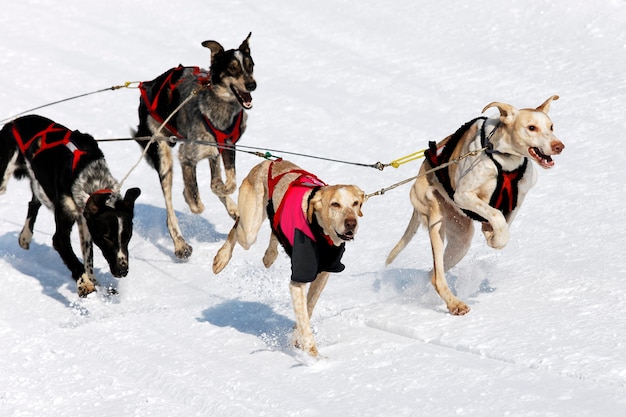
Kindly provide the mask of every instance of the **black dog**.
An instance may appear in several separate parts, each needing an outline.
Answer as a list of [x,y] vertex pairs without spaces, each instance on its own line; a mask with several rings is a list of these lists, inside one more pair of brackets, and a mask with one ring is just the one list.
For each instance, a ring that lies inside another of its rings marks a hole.
[[[235,158],[234,145],[245,131],[247,118],[246,110],[252,107],[251,91],[256,90],[256,82],[253,77],[253,61],[250,54],[249,35],[237,49],[225,50],[217,41],[206,41],[201,44],[211,50],[211,65],[209,71],[194,67],[182,67],[172,68],[154,80],[140,83],[141,97],[139,108],[139,124],[135,137],[144,137],[156,135],[163,137],[175,135],[180,138],[209,142],[213,145],[190,142],[181,144],[178,154],[183,173],[184,185],[184,197],[192,212],[201,213],[204,209],[198,190],[196,175],[196,165],[200,160],[208,158],[211,171],[211,188],[225,206],[230,216],[235,218],[239,215],[237,205],[229,196],[236,189]],[[174,244],[175,255],[179,258],[187,258],[192,254],[192,248],[183,238],[172,204],[172,153],[169,142],[151,142],[146,155],[147,160],[158,172],[165,200],[168,229]],[[225,169],[226,181],[222,179],[220,156]],[[138,142],[145,148],[149,142],[144,140]],[[172,116],[160,132],[161,125]]]
[[[0,185],[0,195],[6,191],[6,183],[12,174],[19,179],[27,176],[31,182],[32,195],[25,224],[19,236],[19,245],[28,250],[31,241],[36,217],[42,203],[54,211],[56,229],[53,239],[53,245],[71,272],[73,278],[77,283],[78,294],[83,297],[94,291],[97,284],[93,271],[93,250],[92,239],[101,250],[109,265],[111,273],[116,277],[125,277],[128,272],[128,244],[132,235],[132,221],[134,213],[134,202],[140,194],[140,188],[130,188],[123,198],[117,190],[118,184],[109,171],[102,153],[93,137],[78,131],[72,131],[44,117],[32,115],[19,118],[5,125],[0,132],[0,171],[2,175]],[[74,223],[78,223],[84,266],[77,258],[70,243],[70,233]]]

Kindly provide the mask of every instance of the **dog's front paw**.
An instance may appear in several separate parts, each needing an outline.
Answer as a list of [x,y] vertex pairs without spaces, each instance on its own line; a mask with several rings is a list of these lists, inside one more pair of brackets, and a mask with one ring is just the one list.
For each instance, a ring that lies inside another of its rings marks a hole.
[[179,259],[186,259],[190,257],[193,251],[193,250],[192,246],[188,244],[184,241],[177,243],[175,249],[175,256]]
[[224,259],[223,252],[222,253],[223,247],[216,255],[214,258],[213,263],[212,269],[214,274],[218,274],[219,273],[226,267],[229,262],[229,259]]
[[507,231],[499,234],[494,234],[488,241],[489,246],[495,249],[501,249],[505,247],[508,242],[509,238],[509,234],[507,229]]
[[295,326],[292,338],[292,344],[295,348],[300,350],[314,358],[319,358],[320,356],[315,342],[312,336],[308,337],[304,337],[300,331]]
[[466,305],[466,304],[459,300],[456,300],[455,302],[447,306],[448,310],[449,310],[450,314],[458,316],[465,315],[471,311],[470,307]]
[[273,264],[277,257],[278,253],[277,248],[275,247],[268,247],[264,255],[263,259],[263,263],[266,268],[268,268]]
[[314,346],[305,346],[298,340],[294,340],[293,343],[294,348],[295,348],[302,351],[307,354],[313,358],[318,358],[320,357],[319,352],[315,344],[312,345]]
[[86,273],[84,273],[78,278],[77,283],[77,292],[80,298],[88,297],[86,296],[91,293],[96,291],[97,282],[95,282],[95,278],[93,281],[88,277]]
[[33,236],[32,232],[26,228],[24,228],[21,232],[19,236],[18,242],[21,248],[27,250],[30,248],[30,244],[32,240],[32,236]]
[[211,183],[211,188],[212,192],[218,196],[227,196],[234,193],[236,189],[236,183],[229,183],[225,184],[220,180],[216,180]]
[[190,209],[194,214],[199,214],[203,212],[205,208],[201,200],[199,195],[194,193],[195,194],[190,195],[186,188],[183,192],[184,198]]
[[487,242],[489,246],[495,249],[501,249],[505,247],[509,240],[510,236],[508,228],[500,229],[497,233],[488,223],[483,225],[482,230]]

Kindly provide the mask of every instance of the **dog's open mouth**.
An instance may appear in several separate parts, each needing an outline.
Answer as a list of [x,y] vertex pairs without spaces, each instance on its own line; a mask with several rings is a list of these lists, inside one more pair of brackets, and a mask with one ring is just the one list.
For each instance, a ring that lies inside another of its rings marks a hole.
[[354,239],[354,235],[355,235],[353,231],[348,231],[344,234],[341,234],[337,233],[337,236],[341,239],[345,241],[349,241]]
[[541,167],[546,168],[551,168],[554,164],[554,162],[550,156],[543,153],[540,148],[536,147],[532,147],[528,149],[530,155]]
[[247,109],[251,109],[252,107],[252,98],[250,93],[246,91],[241,91],[239,90],[235,87],[231,85],[231,89],[233,92],[235,96],[242,106],[243,108]]

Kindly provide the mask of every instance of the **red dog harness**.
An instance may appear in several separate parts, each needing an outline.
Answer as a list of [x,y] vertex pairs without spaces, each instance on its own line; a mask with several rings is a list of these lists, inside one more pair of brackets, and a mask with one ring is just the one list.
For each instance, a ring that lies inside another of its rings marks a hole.
[[[315,242],[315,238],[308,222],[302,210],[302,201],[304,194],[312,189],[327,185],[314,175],[304,170],[293,170],[282,173],[276,176],[272,176],[273,161],[269,166],[268,177],[268,186],[269,202],[273,201],[272,200],[275,187],[282,178],[284,176],[288,174],[300,174],[297,178],[290,183],[285,194],[273,216],[272,223],[272,228],[277,231],[283,234],[292,247],[294,243],[294,232],[297,227]],[[289,215],[283,216],[286,207]]]
[[[196,83],[200,87],[211,87],[210,74],[198,67],[186,67],[179,65],[178,67],[171,69],[154,80],[149,82],[141,82],[139,86],[141,97],[149,113],[157,122],[162,124],[176,109],[180,103],[180,95],[178,88],[184,79],[183,75],[186,70],[191,70]],[[242,136],[241,127],[244,112],[242,108],[231,125],[227,130],[219,130],[204,114],[202,115],[205,126],[216,140],[220,153],[228,143],[235,144]],[[180,139],[185,139],[178,131],[175,116],[164,126]]]
[[[314,216],[310,224],[307,219],[302,207],[305,194],[310,191],[309,201],[313,196],[318,188],[327,185],[310,172],[302,170],[294,170],[282,173],[276,176],[272,176],[273,161],[269,166],[268,179],[268,200],[267,211],[273,232],[280,242],[291,259],[292,274],[291,279],[298,282],[313,282],[321,271],[334,272],[341,272],[345,268],[341,261],[345,248],[345,244],[335,246],[329,236],[325,235]],[[278,209],[274,212],[272,199],[275,187],[282,177],[288,174],[301,174],[290,183],[286,192],[282,199]]]
[[[528,159],[524,157],[524,162],[519,167],[512,171],[504,171],[501,164],[493,157],[494,151],[488,149],[486,152],[496,167],[498,173],[496,186],[491,196],[489,203],[490,206],[502,212],[505,217],[513,211],[517,206],[518,184],[525,172],[528,164]],[[425,155],[431,166],[435,168],[449,161],[454,150],[459,141],[465,133],[477,120],[481,120],[485,121],[487,117],[480,117],[468,122],[458,129],[442,147],[438,149],[434,141],[429,142],[429,149],[425,151]],[[435,175],[446,191],[453,201],[455,191],[452,187],[449,171],[446,169],[435,170]],[[471,211],[467,210],[463,210],[469,217],[477,221],[486,222],[486,219]],[[488,139],[485,133],[485,123],[483,122],[481,133],[481,141],[484,146],[489,146]]]
[[[63,126],[53,122],[45,129],[35,134],[31,137],[25,140],[21,135],[15,124],[13,124],[12,131],[20,150],[24,156],[36,139],[40,139],[39,147],[34,153],[32,158],[36,157],[42,152],[58,146],[65,146],[72,154],[72,163],[71,170],[74,171],[82,155],[88,153],[80,149],[71,140],[72,131]],[[62,132],[62,135],[57,134]]]

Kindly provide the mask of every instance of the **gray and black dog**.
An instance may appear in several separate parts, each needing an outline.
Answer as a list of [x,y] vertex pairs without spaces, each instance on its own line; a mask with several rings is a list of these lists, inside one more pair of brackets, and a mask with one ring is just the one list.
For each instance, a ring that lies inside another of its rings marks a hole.
[[[71,272],[77,284],[78,295],[83,297],[96,290],[97,283],[93,269],[93,242],[100,248],[109,265],[112,275],[119,278],[127,275],[129,266],[128,245],[132,235],[135,199],[140,195],[140,188],[130,188],[123,198],[117,190],[119,184],[110,173],[103,154],[92,136],[75,130],[71,130],[49,119],[34,114],[16,119],[5,125],[0,132],[0,194],[5,193],[8,180],[12,175],[19,179],[26,177],[30,178],[32,195],[25,224],[19,236],[19,245],[25,249],[29,249],[39,208],[44,204],[54,212],[56,228],[53,238],[53,246]],[[75,222],[78,226],[84,265],[79,261],[71,247],[70,234]]]
[[[257,86],[253,73],[254,63],[251,56],[249,44],[250,33],[237,49],[225,50],[217,41],[205,41],[201,45],[211,50],[211,65],[208,71],[200,68],[179,66],[171,69],[151,81],[142,82],[140,86],[141,96],[139,108],[139,124],[134,137],[168,137],[174,135],[183,140],[178,152],[183,174],[185,200],[193,213],[201,213],[204,209],[198,189],[196,173],[197,162],[208,157],[211,173],[211,189],[219,198],[232,218],[238,218],[237,204],[228,196],[236,190],[235,155],[234,146],[246,129],[247,114],[245,110],[252,108],[252,98],[250,94]],[[183,237],[172,205],[172,143],[167,141],[155,141],[137,140],[143,148],[147,146],[146,159],[157,170],[165,200],[168,229],[174,244],[175,255],[179,258],[188,258],[193,250]],[[222,176],[221,162],[225,171],[225,182]]]

